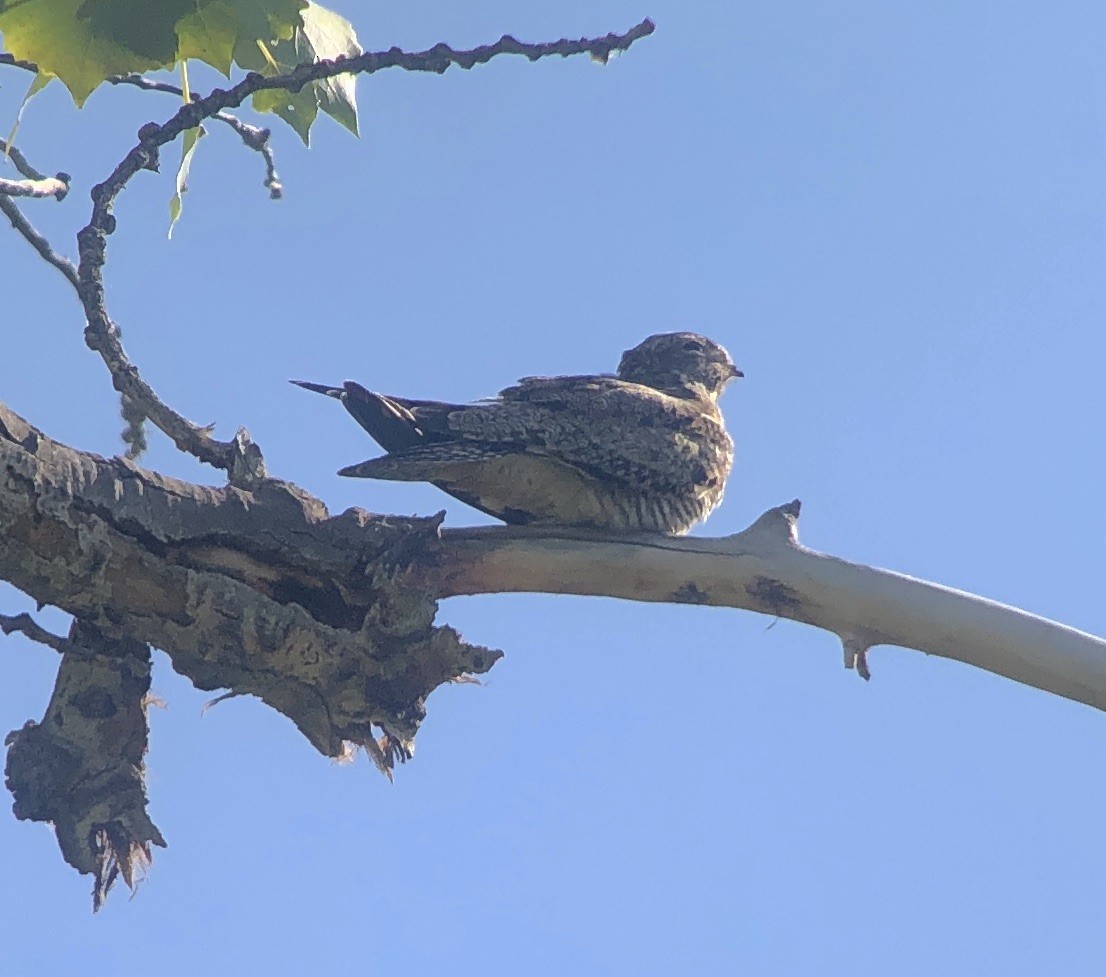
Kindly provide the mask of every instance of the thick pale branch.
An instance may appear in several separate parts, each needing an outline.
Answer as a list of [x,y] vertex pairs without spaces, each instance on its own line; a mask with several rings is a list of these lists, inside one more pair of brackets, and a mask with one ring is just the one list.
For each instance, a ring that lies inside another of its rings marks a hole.
[[843,641],[847,665],[866,675],[866,651],[876,645],[896,645],[964,662],[1100,709],[1106,709],[1106,640],[999,603],[893,572],[855,564],[805,548],[797,540],[798,502],[768,511],[747,530],[724,539],[639,537],[613,539],[569,531],[500,527],[443,531],[437,563],[422,581],[437,597],[496,592],[540,592],[611,596],[627,599],[734,607],[792,619],[831,631]]
[[[13,734],[7,772],[22,816],[55,822],[68,860],[96,876],[100,895],[117,874],[132,883],[161,837],[146,816],[139,755],[146,745],[140,705],[147,674],[146,644],[157,646],[200,688],[253,694],[291,718],[317,748],[330,756],[346,756],[350,744],[363,745],[382,770],[409,756],[430,690],[463,675],[488,671],[500,654],[464,644],[452,629],[433,626],[436,599],[453,595],[516,591],[604,595],[629,599],[738,607],[812,624],[839,635],[849,664],[865,675],[867,650],[878,644],[900,645],[959,660],[1100,708],[1106,708],[1106,641],[1003,605],[890,572],[861,566],[806,549],[796,539],[797,502],[771,510],[744,532],[722,539],[600,536],[582,531],[500,526],[439,532],[440,519],[377,518],[355,509],[332,519],[320,502],[289,484],[262,478],[251,491],[191,485],[59,445],[0,405],[0,576],[43,604],[56,604],[79,619],[64,643],[17,617],[0,619],[2,630],[20,630],[62,651],[62,674],[46,718]],[[113,710],[127,719],[126,755],[108,749]]]

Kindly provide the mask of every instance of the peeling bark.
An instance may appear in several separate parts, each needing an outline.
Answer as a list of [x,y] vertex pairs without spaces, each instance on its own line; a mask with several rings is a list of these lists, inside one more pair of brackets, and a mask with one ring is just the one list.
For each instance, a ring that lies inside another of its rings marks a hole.
[[[55,738],[58,726],[71,730],[94,705],[101,678],[134,667],[136,646],[155,645],[200,689],[255,695],[290,718],[320,752],[335,758],[363,746],[383,771],[410,757],[429,693],[443,683],[488,671],[501,653],[467,644],[449,627],[434,626],[435,596],[410,584],[412,562],[437,540],[440,518],[410,519],[376,516],[355,509],[332,518],[320,502],[292,485],[263,479],[252,492],[191,485],[142,470],[130,462],[79,452],[50,439],[0,405],[0,577],[40,602],[62,608],[104,639],[92,661],[66,653],[47,718],[14,734],[8,772],[22,817],[53,821],[67,859],[82,871],[105,872],[114,858],[122,870],[132,844],[163,843],[155,828],[136,816],[103,821],[132,826],[120,834],[101,834],[99,857],[89,858],[90,810],[104,803],[137,812],[142,806],[123,799],[90,801],[64,791],[65,778],[93,776],[88,749],[71,770],[70,743]],[[105,753],[105,765],[135,763],[132,749]],[[83,698],[72,690],[84,683],[89,694]]]
[[53,823],[63,858],[79,872],[94,876],[93,906],[98,909],[118,876],[132,888],[151,860],[151,845],[165,846],[165,841],[147,814],[143,764],[148,740],[146,713],[150,683],[150,655],[148,646],[128,638],[110,639],[85,622],[75,621],[66,640],[73,650],[64,653],[51,699],[41,724],[30,721],[7,737],[6,784],[16,800],[12,811],[18,819]]

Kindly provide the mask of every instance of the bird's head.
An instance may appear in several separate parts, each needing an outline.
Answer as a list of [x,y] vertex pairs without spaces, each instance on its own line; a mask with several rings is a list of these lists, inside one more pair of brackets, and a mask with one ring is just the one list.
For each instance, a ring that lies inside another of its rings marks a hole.
[[734,365],[728,353],[722,346],[703,336],[692,332],[678,332],[653,335],[623,354],[618,369],[619,379],[648,386],[676,396],[706,396],[714,402],[730,380],[744,375]]

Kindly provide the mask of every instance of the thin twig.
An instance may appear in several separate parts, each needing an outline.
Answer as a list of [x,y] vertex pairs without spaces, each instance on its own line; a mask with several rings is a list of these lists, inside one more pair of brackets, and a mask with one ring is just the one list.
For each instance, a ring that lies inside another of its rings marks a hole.
[[69,181],[58,178],[45,177],[41,179],[11,180],[0,177],[0,196],[40,198],[53,197],[60,202],[69,192]]
[[5,155],[13,164],[21,175],[30,180],[43,180],[47,179],[46,175],[39,171],[30,163],[19,149],[5,140],[0,138],[0,155]]
[[0,178],[0,194],[10,196],[46,197],[53,196],[60,202],[68,194],[71,178],[68,173],[60,172],[52,178],[38,171],[27,159],[19,149],[0,137],[0,156],[9,159],[25,180],[15,181]]
[[0,631],[7,635],[17,632],[21,633],[31,640],[51,648],[59,653],[75,655],[79,657],[87,657],[88,652],[79,645],[67,638],[55,634],[43,628],[27,613],[22,613],[14,616],[0,615]]
[[[221,111],[215,113],[212,117],[233,129],[247,148],[258,153],[263,157],[266,167],[266,178],[263,185],[270,191],[270,198],[275,200],[282,198],[282,186],[276,170],[274,154],[269,142],[271,129],[251,125],[229,113]],[[129,84],[144,90],[163,92],[183,97],[183,90],[175,85],[149,79],[137,74],[109,77],[108,82],[114,85]],[[198,101],[200,96],[191,94],[192,101]]]
[[458,52],[443,43],[421,53],[407,53],[398,48],[300,65],[286,74],[268,77],[252,72],[230,89],[218,89],[181,107],[164,125],[146,124],[138,131],[139,140],[106,180],[92,189],[93,208],[89,224],[78,233],[79,262],[79,295],[86,314],[85,340],[89,347],[100,354],[111,373],[114,387],[131,402],[133,409],[144,414],[183,451],[210,465],[227,471],[231,484],[248,486],[265,474],[260,451],[243,429],[231,443],[213,439],[209,431],[189,421],[159,399],[124,353],[118,330],[106,310],[103,280],[108,235],[115,231],[114,202],[131,178],[142,169],[157,170],[160,148],[223,110],[236,107],[257,91],[276,89],[299,91],[305,84],[343,74],[371,74],[394,66],[410,71],[444,73],[452,64],[468,70],[501,54],[519,54],[532,61],[555,55],[565,57],[585,53],[602,62],[655,30],[648,18],[624,34],[611,34],[597,38],[526,44],[506,35],[494,44]]
[[48,242],[28,221],[12,200],[0,195],[0,210],[10,221],[14,229],[25,238],[44,260],[56,268],[74,288],[79,290],[79,281],[77,269],[72,261],[55,251]]

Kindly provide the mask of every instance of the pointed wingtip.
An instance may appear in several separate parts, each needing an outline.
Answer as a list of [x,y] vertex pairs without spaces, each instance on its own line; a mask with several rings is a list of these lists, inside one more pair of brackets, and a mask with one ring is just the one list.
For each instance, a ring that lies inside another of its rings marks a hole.
[[373,477],[369,474],[366,474],[366,468],[371,462],[364,462],[354,465],[346,466],[337,472],[338,476],[358,478]]
[[330,386],[307,381],[297,380],[292,379],[287,382],[293,384],[308,390],[338,399],[340,399],[343,392],[341,388],[337,388]]

